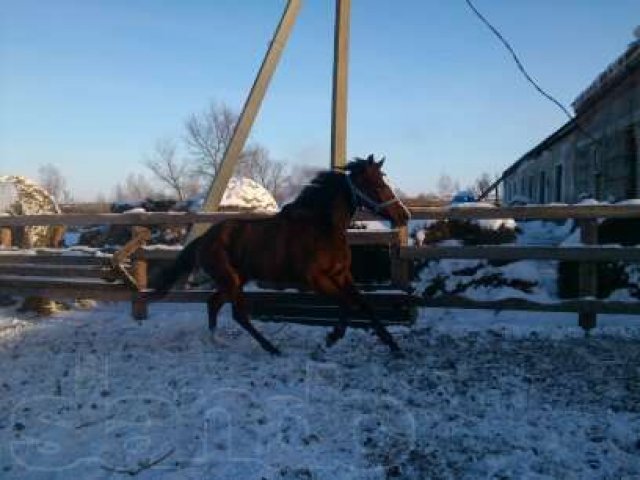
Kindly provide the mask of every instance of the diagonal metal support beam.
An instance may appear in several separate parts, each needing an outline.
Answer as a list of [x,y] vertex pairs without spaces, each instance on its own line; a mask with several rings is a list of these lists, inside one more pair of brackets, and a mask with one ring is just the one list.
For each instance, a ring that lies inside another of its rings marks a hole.
[[[272,77],[294,25],[301,7],[301,0],[288,0],[282,16],[244,106],[220,166],[214,178],[203,205],[203,211],[208,212],[217,211],[226,188],[248,137]],[[187,240],[189,242],[204,232],[207,226],[200,224],[195,224],[189,233]]]

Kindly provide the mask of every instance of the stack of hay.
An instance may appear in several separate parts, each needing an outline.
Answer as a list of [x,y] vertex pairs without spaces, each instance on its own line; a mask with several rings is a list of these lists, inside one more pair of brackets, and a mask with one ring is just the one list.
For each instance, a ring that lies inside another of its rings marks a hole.
[[[19,215],[54,214],[60,213],[60,209],[55,200],[48,192],[36,183],[23,176],[10,175],[12,176],[0,176],[0,215],[14,216]],[[48,226],[29,226],[12,230],[13,245],[35,247],[49,247],[54,246],[55,228]],[[42,315],[49,315],[58,311],[70,308],[65,304],[41,297],[26,297],[20,307],[20,311],[32,311]],[[7,305],[12,303],[10,296],[2,295],[1,303]]]
[[[16,215],[56,214],[61,212],[55,200],[47,191],[34,182],[25,177],[12,175],[13,176],[0,176],[0,214],[15,216]],[[51,247],[53,232],[53,227],[41,226],[30,226],[23,229],[17,229],[13,232],[14,244],[21,245],[29,245],[33,247]]]

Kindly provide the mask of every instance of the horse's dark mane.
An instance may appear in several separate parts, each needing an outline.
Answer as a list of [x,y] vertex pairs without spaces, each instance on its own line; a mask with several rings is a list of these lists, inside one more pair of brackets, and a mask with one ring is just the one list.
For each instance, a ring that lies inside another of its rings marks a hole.
[[368,160],[356,158],[344,167],[344,172],[328,170],[319,172],[292,202],[284,206],[282,211],[284,214],[302,210],[310,211],[330,221],[333,211],[335,198],[348,188],[345,179],[345,175],[357,170],[366,164]]
[[317,174],[309,184],[304,187],[296,199],[282,208],[282,215],[293,214],[300,212],[309,212],[323,220],[330,221],[333,215],[333,208],[336,197],[343,194],[346,183],[344,177],[344,173],[327,170]]

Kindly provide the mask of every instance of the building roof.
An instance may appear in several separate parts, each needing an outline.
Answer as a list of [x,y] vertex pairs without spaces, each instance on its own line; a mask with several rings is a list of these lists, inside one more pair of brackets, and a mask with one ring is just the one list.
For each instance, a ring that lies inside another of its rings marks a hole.
[[584,90],[579,94],[572,104],[577,117],[570,120],[526,153],[504,171],[502,177],[506,177],[512,174],[528,160],[537,156],[556,142],[575,131],[579,127],[577,119],[614,87],[633,71],[640,66],[640,40],[636,40],[630,44],[626,50],[613,62]]
[[640,39],[630,43],[627,49],[602,72],[595,79],[588,87],[577,96],[572,105],[577,114],[581,113],[615,86],[620,80],[624,78],[634,69],[640,64]]

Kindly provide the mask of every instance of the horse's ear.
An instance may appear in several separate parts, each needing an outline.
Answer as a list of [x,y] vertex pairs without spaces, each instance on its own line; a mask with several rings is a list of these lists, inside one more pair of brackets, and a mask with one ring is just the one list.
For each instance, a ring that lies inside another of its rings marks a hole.
[[387,158],[383,156],[379,162],[377,162],[378,167],[381,168],[382,168],[383,165],[386,159]]
[[367,160],[369,164],[373,164],[374,162],[374,156],[375,155],[371,154],[367,157]]

